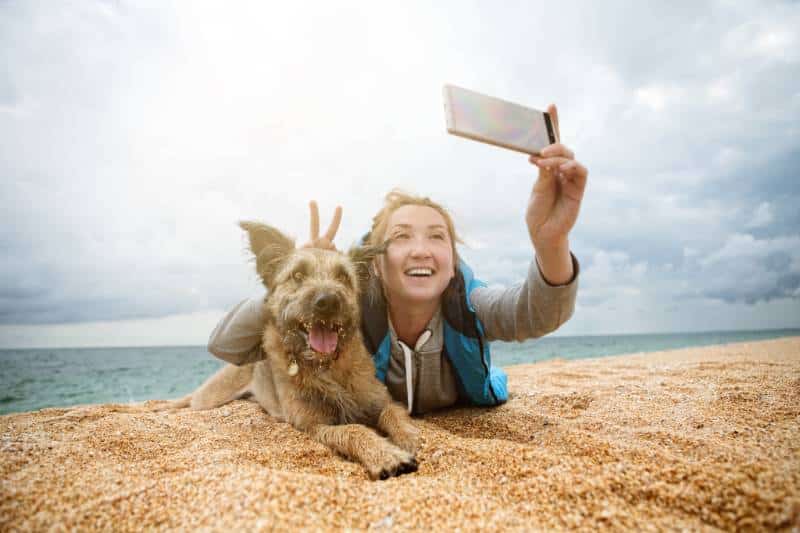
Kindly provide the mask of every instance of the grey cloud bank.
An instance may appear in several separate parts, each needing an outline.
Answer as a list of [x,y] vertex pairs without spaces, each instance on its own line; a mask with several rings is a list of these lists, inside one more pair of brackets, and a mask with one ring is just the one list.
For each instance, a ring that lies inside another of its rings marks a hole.
[[582,266],[577,314],[558,334],[800,327],[800,188],[798,184],[800,104],[800,7],[797,3],[719,2],[670,5],[565,3],[509,4],[498,7],[415,3],[394,8],[356,4],[310,10],[254,2],[230,11],[202,3],[169,4],[5,2],[0,9],[0,165],[0,250],[0,346],[97,343],[115,330],[127,342],[205,342],[214,317],[259,289],[237,221],[255,217],[305,237],[307,200],[316,197],[327,215],[338,202],[346,208],[338,245],[345,248],[363,232],[386,191],[396,186],[433,196],[450,207],[469,246],[462,251],[480,277],[495,285],[521,280],[533,256],[522,217],[536,171],[522,156],[445,135],[441,108],[440,85],[450,82],[539,107],[556,100],[562,119],[562,136],[590,171],[588,190],[570,243]]

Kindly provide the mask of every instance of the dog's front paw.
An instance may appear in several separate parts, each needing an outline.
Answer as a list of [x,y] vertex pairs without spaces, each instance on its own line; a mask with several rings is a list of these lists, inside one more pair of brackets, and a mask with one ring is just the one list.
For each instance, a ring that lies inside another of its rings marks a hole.
[[418,465],[415,457],[413,454],[387,443],[386,449],[379,456],[373,464],[365,465],[370,479],[375,480],[379,479],[383,480],[400,475],[417,471]]
[[392,440],[397,446],[415,456],[420,446],[420,431],[410,424],[402,431],[400,431],[391,436]]

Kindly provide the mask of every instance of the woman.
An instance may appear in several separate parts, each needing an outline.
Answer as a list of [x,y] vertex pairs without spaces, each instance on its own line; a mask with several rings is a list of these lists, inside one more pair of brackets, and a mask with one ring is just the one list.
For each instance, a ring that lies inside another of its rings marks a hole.
[[[574,159],[574,152],[557,142],[529,159],[539,170],[524,216],[535,254],[525,281],[508,289],[490,289],[474,278],[469,267],[459,260],[455,245],[458,240],[451,217],[443,207],[428,199],[393,191],[387,195],[385,205],[374,218],[372,228],[366,239],[370,244],[389,243],[385,253],[373,263],[369,291],[362,303],[364,341],[375,360],[377,375],[386,385],[395,400],[405,403],[411,413],[418,414],[460,403],[494,406],[507,400],[506,375],[491,365],[488,341],[534,339],[555,330],[573,314],[577,288],[578,263],[569,250],[568,234],[576,222],[588,175],[586,168]],[[260,344],[263,322],[260,297],[241,302],[218,324],[211,336],[208,349],[214,355],[237,365],[263,359]],[[331,248],[342,215],[339,207],[327,232],[320,238],[317,205],[311,202],[311,240],[306,246]],[[548,109],[558,134],[557,110],[552,104]]]

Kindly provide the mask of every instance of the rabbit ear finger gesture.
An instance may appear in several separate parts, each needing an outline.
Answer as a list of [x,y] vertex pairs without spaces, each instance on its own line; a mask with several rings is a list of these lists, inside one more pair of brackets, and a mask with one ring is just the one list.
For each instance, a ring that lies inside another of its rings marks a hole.
[[309,204],[310,212],[310,241],[301,247],[306,248],[319,248],[332,250],[336,250],[333,241],[340,225],[342,214],[342,210],[341,206],[337,206],[334,213],[333,218],[325,234],[320,237],[319,233],[320,229],[319,222],[319,212],[317,202],[312,200]]

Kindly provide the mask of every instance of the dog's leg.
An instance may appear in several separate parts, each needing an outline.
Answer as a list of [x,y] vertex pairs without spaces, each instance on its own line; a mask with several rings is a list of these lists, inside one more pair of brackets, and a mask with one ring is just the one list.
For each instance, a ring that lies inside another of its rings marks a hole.
[[316,440],[337,452],[363,465],[371,479],[382,479],[416,471],[417,467],[417,462],[412,454],[395,446],[366,426],[358,424],[336,425],[329,425],[319,424],[307,429],[308,433]]
[[250,390],[252,392],[255,399],[268,414],[278,421],[284,421],[284,416],[282,407],[278,397],[271,366],[271,361],[267,360],[253,365],[253,377]]
[[253,364],[244,366],[226,365],[208,379],[191,395],[190,406],[192,410],[203,410],[218,407],[240,397],[248,391],[252,380],[253,372]]
[[167,401],[162,405],[153,406],[149,407],[143,407],[149,411],[168,411],[180,409],[190,406],[192,395],[192,393],[181,398]]
[[361,361],[366,361],[370,364],[359,367],[351,376],[359,405],[368,406],[368,417],[366,421],[370,426],[376,427],[388,435],[392,442],[413,455],[417,453],[419,446],[419,431],[414,425],[405,408],[400,404],[392,400],[385,385],[377,380],[374,375],[374,368],[371,364],[371,357],[365,353]]
[[404,450],[415,456],[419,448],[419,431],[414,425],[405,408],[397,402],[389,401],[385,406],[378,417],[377,427],[386,433],[392,441]]
[[384,479],[417,470],[417,462],[412,454],[396,446],[367,426],[359,424],[334,425],[337,417],[336,411],[323,404],[310,405],[293,394],[283,394],[280,398],[285,399],[284,408],[285,415],[294,427],[309,434],[312,438],[336,452],[362,465],[371,479]]

